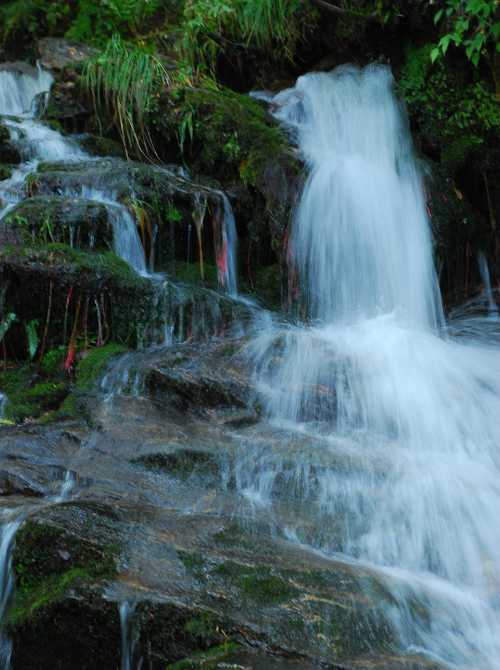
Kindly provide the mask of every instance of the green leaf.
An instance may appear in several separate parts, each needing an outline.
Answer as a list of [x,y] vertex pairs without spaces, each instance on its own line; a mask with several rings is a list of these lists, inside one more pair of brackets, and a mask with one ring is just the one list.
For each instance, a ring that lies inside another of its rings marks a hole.
[[477,67],[479,60],[480,56],[479,52],[476,52],[471,56],[471,60],[476,67]]
[[10,326],[17,318],[15,314],[13,313],[8,313],[0,323],[0,340],[4,337]]
[[434,23],[437,24],[437,23],[440,19],[444,11],[445,10],[441,9],[436,14],[434,18]]
[[451,34],[447,34],[441,38],[439,42],[438,47],[441,47],[443,54],[445,54],[447,49],[449,45],[450,40],[452,39],[452,35]]
[[38,347],[39,339],[35,328],[36,322],[34,320],[29,323],[25,325],[25,327],[28,339],[28,344],[29,356],[32,360],[34,356]]
[[437,59],[440,54],[440,52],[439,48],[436,48],[431,51],[430,56],[432,63]]

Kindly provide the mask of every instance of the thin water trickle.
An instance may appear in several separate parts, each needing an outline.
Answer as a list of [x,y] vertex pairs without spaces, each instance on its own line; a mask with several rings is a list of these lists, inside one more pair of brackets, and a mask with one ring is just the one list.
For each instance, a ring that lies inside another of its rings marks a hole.
[[[300,538],[300,523],[287,533],[325,552],[371,566],[390,590],[396,604],[384,613],[396,633],[400,647],[461,668],[500,668],[500,457],[500,357],[498,348],[444,338],[442,306],[437,293],[428,222],[406,118],[395,99],[390,68],[373,64],[364,70],[344,66],[331,73],[315,73],[299,78],[295,88],[278,94],[273,103],[275,115],[295,133],[310,169],[291,236],[291,277],[297,276],[296,297],[311,319],[307,327],[267,327],[255,344],[256,378],[275,422],[286,422],[315,440],[318,450],[354,467],[324,470],[316,484],[318,531]],[[275,475],[276,464],[262,459],[259,469],[246,475],[246,489],[269,501],[269,482]],[[297,461],[294,476],[307,481],[307,465]]]
[[[11,605],[15,594],[15,580],[12,574],[11,567],[11,556],[13,543],[15,534],[28,512],[24,507],[14,513],[12,519],[3,523],[0,529],[0,623],[1,624],[4,617]],[[12,649],[12,642],[6,638],[0,625],[0,664],[0,670],[7,670],[10,666],[10,660]],[[4,510],[4,515],[12,511],[10,510]]]
[[122,659],[121,670],[141,670],[143,659],[139,648],[138,629],[134,624],[134,616],[137,605],[135,601],[124,600],[119,607],[121,625],[122,641]]
[[480,271],[485,287],[485,291],[488,303],[488,310],[491,317],[496,318],[498,314],[498,308],[494,300],[493,295],[490,279],[488,264],[486,258],[482,252],[479,252],[478,256],[479,266]]

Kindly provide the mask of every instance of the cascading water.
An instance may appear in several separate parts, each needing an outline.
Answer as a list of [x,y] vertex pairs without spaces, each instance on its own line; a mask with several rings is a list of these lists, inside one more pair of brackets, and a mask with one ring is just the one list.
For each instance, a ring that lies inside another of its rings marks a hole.
[[221,193],[223,204],[223,215],[218,218],[223,221],[222,230],[222,254],[219,260],[220,278],[221,282],[227,289],[230,295],[236,296],[237,292],[237,234],[233,211],[226,195]]
[[[11,551],[15,534],[27,513],[25,509],[21,509],[21,512],[14,515],[14,520],[4,522],[1,527],[0,544],[0,621],[1,621],[13,598],[15,590],[15,581],[10,568],[11,558]],[[9,666],[12,648],[12,644],[5,636],[0,628],[0,670],[7,670]]]
[[[311,317],[309,327],[268,327],[255,344],[258,380],[273,419],[309,435],[319,453],[346,466],[317,474],[317,532],[301,535],[300,518],[287,535],[331,554],[369,565],[392,594],[395,605],[383,613],[396,633],[398,646],[462,668],[500,668],[500,458],[500,358],[498,349],[446,340],[432,259],[429,226],[405,116],[394,98],[392,77],[388,67],[375,65],[361,71],[351,66],[299,78],[294,89],[281,92],[274,100],[275,115],[295,133],[310,170],[291,237],[289,256],[297,269],[298,283],[293,292]],[[262,461],[250,484],[264,498],[276,465]],[[308,466],[296,461],[294,477],[308,480]]]
[[134,614],[136,609],[137,603],[124,600],[120,605],[119,609],[121,626],[122,640],[122,670],[140,670],[142,666],[142,658],[139,646],[139,631],[134,625]]
[[[48,91],[53,80],[52,75],[42,69],[18,64],[5,71],[0,65],[0,114],[9,132],[12,145],[16,147],[23,162],[9,179],[0,182],[0,219],[5,217],[12,208],[26,197],[26,177],[31,172],[35,174],[39,161],[78,162],[94,160],[73,141],[34,118],[35,111],[33,104],[43,93]],[[147,274],[146,259],[134,219],[125,205],[117,202],[116,193],[105,185],[99,170],[90,175],[90,183],[75,183],[70,174],[63,184],[63,194],[103,202],[108,210],[110,222],[114,230],[112,250],[129,263],[140,273]],[[222,234],[220,272],[220,280],[231,295],[236,295],[236,251],[237,239],[233,212],[226,196],[219,192],[220,204],[218,217]],[[113,159],[109,162],[116,164],[119,160]],[[70,240],[73,244],[73,236],[70,230]]]
[[18,63],[13,66],[9,64],[0,64],[0,115],[11,116],[19,116],[29,113],[33,102],[37,95],[49,90],[53,78],[50,72],[43,70],[39,65],[36,69],[23,63]]
[[498,309],[493,298],[493,294],[491,286],[488,265],[487,261],[483,253],[479,253],[479,258],[478,256],[480,273],[484,283],[485,287],[485,292],[488,302],[488,310],[491,316],[495,317],[498,313]]

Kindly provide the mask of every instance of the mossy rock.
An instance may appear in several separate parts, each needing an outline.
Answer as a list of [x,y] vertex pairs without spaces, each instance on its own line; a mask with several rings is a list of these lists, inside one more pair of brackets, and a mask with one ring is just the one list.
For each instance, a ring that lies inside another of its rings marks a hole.
[[28,620],[36,620],[38,609],[46,606],[65,595],[73,586],[97,580],[113,578],[116,574],[115,554],[118,547],[104,547],[93,544],[62,529],[46,523],[39,523],[27,520],[16,535],[16,542],[12,557],[12,569],[17,583],[17,597],[15,606],[9,616],[9,628],[14,629],[18,626],[24,626]]
[[[108,318],[101,324],[103,336],[133,347],[141,344],[148,327],[154,327],[157,318],[161,318],[156,309],[158,298],[157,290],[152,282],[142,277],[126,262],[112,253],[103,251],[88,253],[63,244],[39,244],[21,247],[10,247],[4,250],[0,265],[3,272],[8,274],[11,284],[9,291],[10,303],[15,314],[27,321],[37,319],[41,324],[46,320],[47,300],[52,285],[52,308],[51,325],[58,319],[64,320],[66,303],[71,299],[72,312],[69,321],[67,337],[71,335],[76,306],[80,301],[80,315],[87,305],[87,330],[97,331],[98,319],[95,301],[106,301]],[[22,326],[20,321],[10,328],[8,338],[14,338],[17,347],[26,339],[20,332]],[[49,329],[49,336],[55,344],[55,332]],[[33,300],[37,293],[43,299],[39,301]],[[26,355],[23,351],[19,351],[18,358]],[[31,290],[26,291],[27,284]]]
[[70,594],[42,605],[38,609],[35,617],[17,621],[15,625],[8,625],[7,632],[13,644],[11,663],[12,670],[94,670],[115,670],[121,666],[121,658],[122,652],[120,618],[117,603],[107,601],[99,592],[87,587],[81,586]]
[[87,353],[81,359],[78,364],[77,371],[77,391],[81,393],[88,393],[95,389],[96,384],[104,373],[111,360],[120,353],[126,351],[124,346],[115,343],[111,343],[103,347],[97,347]]
[[[157,150],[166,160],[184,162],[191,171],[198,175],[208,175],[223,183],[235,186],[238,190],[238,211],[245,220],[245,231],[239,238],[254,239],[254,249],[271,244],[277,260],[281,261],[283,241],[295,197],[301,188],[303,168],[300,158],[290,150],[289,143],[278,122],[268,114],[259,101],[226,89],[180,88],[165,90],[155,99],[146,119]],[[182,154],[179,153],[178,139],[181,127],[189,118],[193,128],[193,140],[185,138]]]
[[260,188],[266,165],[282,151],[288,148],[288,143],[277,122],[266,113],[259,101],[227,90],[220,91],[203,88],[177,88],[163,91],[155,101],[147,119],[155,136],[164,143],[159,149],[169,154],[171,147],[177,146],[175,155],[179,157],[177,136],[178,129],[187,115],[191,116],[194,130],[192,147],[188,138],[182,151],[187,163],[191,163],[199,174],[215,174],[226,182],[241,179],[250,186]]
[[164,670],[167,665],[176,663],[192,654],[207,651],[212,648],[219,649],[227,640],[222,632],[231,633],[232,625],[228,617],[212,612],[208,609],[180,607],[173,604],[165,603],[144,602],[138,606],[136,612],[136,620],[140,629],[140,644],[144,654],[144,664],[154,670]]
[[0,165],[0,181],[3,181],[8,179],[12,176],[13,170],[9,167],[5,165]]
[[202,480],[205,484],[216,485],[220,483],[222,462],[220,457],[213,453],[209,452],[191,449],[179,449],[173,452],[163,452],[151,454],[147,454],[133,459],[132,463],[135,465],[140,465],[151,471],[168,474],[170,476],[184,480],[190,478],[194,478]]
[[44,196],[36,196],[26,199],[10,211],[5,220],[5,224],[20,231],[25,243],[29,245],[35,237],[40,238],[44,236],[47,241],[69,244],[72,240],[74,247],[99,247],[104,248],[112,242],[113,236],[113,230],[110,224],[106,207],[101,203],[83,198],[79,198]]
[[9,369],[0,374],[0,390],[7,398],[3,411],[3,418],[7,419],[19,424],[26,419],[32,420],[37,419],[45,413],[58,409],[70,392],[70,387],[67,377],[57,374],[53,377],[49,377],[39,374],[37,365],[28,363],[24,365],[18,365],[14,368]]
[[[22,162],[22,158],[20,153],[14,142],[12,141],[9,129],[7,125],[0,121],[0,165],[4,171],[8,169],[3,165],[8,164],[18,164]],[[9,178],[5,176],[0,177],[3,179]]]

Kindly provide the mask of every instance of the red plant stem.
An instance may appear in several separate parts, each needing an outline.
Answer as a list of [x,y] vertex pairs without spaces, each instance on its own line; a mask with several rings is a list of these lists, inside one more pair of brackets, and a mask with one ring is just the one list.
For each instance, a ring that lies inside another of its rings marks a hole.
[[61,365],[63,365],[65,360],[65,340],[66,336],[67,318],[69,304],[74,285],[71,285],[70,289],[68,293],[65,309],[64,321],[63,330],[62,355]]
[[84,332],[84,351],[88,351],[87,332],[87,327],[86,323],[87,319],[88,299],[88,297],[85,304],[84,313],[82,319],[82,325]]

